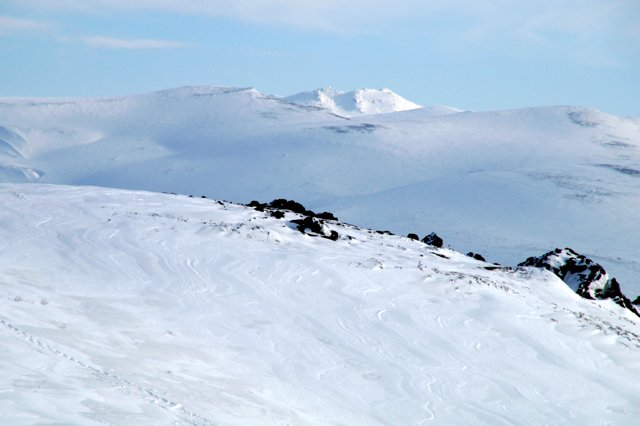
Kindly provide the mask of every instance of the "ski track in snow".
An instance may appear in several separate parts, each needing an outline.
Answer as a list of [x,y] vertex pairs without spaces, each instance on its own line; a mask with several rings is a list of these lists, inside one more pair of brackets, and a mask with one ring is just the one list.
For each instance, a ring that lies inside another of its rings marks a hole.
[[70,363],[78,367],[89,371],[100,380],[116,387],[121,391],[138,399],[142,399],[146,401],[160,406],[172,412],[176,413],[178,417],[190,424],[208,426],[217,424],[209,420],[185,409],[183,405],[177,402],[171,401],[161,396],[152,389],[139,386],[113,372],[108,372],[79,360],[63,351],[44,342],[40,339],[20,329],[3,318],[0,318],[0,323],[8,329],[14,332],[20,337],[26,340],[30,345],[34,346],[40,351],[44,351],[63,358]]
[[[397,236],[384,236],[350,227],[336,228],[344,238],[336,242],[300,235],[279,221],[242,207],[177,196],[87,188],[5,185],[0,192],[3,205],[0,280],[3,285],[2,306],[3,342],[17,354],[0,353],[19,369],[7,370],[0,388],[17,390],[0,394],[0,411],[9,414],[9,424],[28,424],[20,414],[20,375],[34,351],[50,360],[29,367],[62,385],[76,377],[93,390],[100,382],[112,388],[95,390],[110,410],[94,408],[73,418],[74,405],[68,404],[72,424],[88,420],[137,425],[146,414],[157,424],[473,424],[613,423],[630,425],[640,413],[640,388],[635,379],[640,372],[640,326],[615,305],[581,300],[550,274],[533,270],[485,271],[482,263],[448,250],[437,250]],[[149,412],[123,404],[113,391],[162,410]],[[65,397],[86,400],[80,390],[65,390]],[[44,410],[39,414],[52,421],[62,414]],[[30,349],[10,343],[12,335],[28,343]],[[47,394],[32,393],[33,401],[47,401]],[[111,418],[117,407],[130,417]],[[449,261],[432,253],[447,254]],[[25,403],[24,412],[35,410]]]

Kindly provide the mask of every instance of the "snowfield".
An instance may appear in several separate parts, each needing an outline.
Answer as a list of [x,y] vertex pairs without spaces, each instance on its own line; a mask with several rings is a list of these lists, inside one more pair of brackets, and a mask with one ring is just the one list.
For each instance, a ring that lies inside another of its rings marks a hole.
[[[184,196],[112,189],[31,184],[4,184],[0,186],[0,411],[3,425],[55,424],[190,424],[203,425],[346,424],[350,425],[503,424],[636,425],[640,412],[640,320],[612,302],[583,300],[550,272],[530,268],[498,268],[447,249],[437,249],[416,241],[333,222],[327,225],[341,235],[337,241],[301,234],[292,227],[293,212],[281,220],[236,204]],[[72,151],[86,149],[89,154],[100,143],[97,129],[79,128],[84,116],[66,140]],[[40,135],[42,144],[27,144],[29,150],[46,152],[53,137],[39,129],[29,136]],[[56,102],[47,113],[60,115],[56,127],[71,120]],[[130,149],[153,146],[148,139],[138,141],[129,134]],[[106,119],[100,103],[90,103],[82,108],[97,108],[96,123]],[[166,158],[166,151],[156,151],[145,158]],[[66,171],[78,179],[81,166]],[[47,173],[64,173],[59,163]],[[104,146],[118,143],[114,134]],[[211,193],[219,186],[211,180]]]
[[0,182],[27,182],[98,186],[200,195],[243,202],[281,198],[294,199],[315,210],[330,210],[348,222],[404,234],[436,232],[454,249],[481,253],[489,260],[511,265],[558,247],[569,247],[603,265],[633,300],[640,294],[640,220],[640,119],[615,117],[589,108],[564,106],[488,112],[464,112],[448,107],[419,107],[387,90],[360,90],[344,93],[327,88],[286,98],[266,95],[252,89],[197,86],[124,97],[89,99],[32,99],[0,98]]
[[86,185],[193,194],[242,202],[280,198],[295,199],[315,210],[330,210],[348,222],[404,234],[436,232],[454,249],[481,253],[489,260],[511,265],[558,247],[570,247],[603,265],[632,300],[640,294],[640,220],[640,119],[615,117],[589,108],[564,106],[488,112],[464,112],[448,107],[419,108],[388,90],[360,90],[344,93],[327,88],[286,98],[266,95],[254,89],[195,86],[125,97],[89,99],[30,99],[0,98],[0,181]]

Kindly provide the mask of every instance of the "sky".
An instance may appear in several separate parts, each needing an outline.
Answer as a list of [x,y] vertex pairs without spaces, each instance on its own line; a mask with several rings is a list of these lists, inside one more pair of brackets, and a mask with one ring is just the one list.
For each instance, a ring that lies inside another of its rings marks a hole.
[[361,88],[388,88],[423,106],[446,105],[477,111],[551,105],[578,105],[596,108],[617,115],[640,117],[640,0],[227,0],[0,0],[0,96],[43,97],[86,97],[126,95],[189,85],[253,87],[264,93],[284,96],[328,86],[341,90]]

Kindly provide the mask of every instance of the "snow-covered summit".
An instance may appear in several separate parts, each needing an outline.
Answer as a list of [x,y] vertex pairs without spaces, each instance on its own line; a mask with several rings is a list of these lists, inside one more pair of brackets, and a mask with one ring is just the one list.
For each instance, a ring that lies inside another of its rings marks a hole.
[[340,91],[330,87],[328,87],[306,92],[302,92],[285,98],[289,102],[303,105],[320,107],[339,115],[346,116],[369,115],[396,112],[417,109],[422,107],[400,96],[389,89],[358,89],[347,92]]

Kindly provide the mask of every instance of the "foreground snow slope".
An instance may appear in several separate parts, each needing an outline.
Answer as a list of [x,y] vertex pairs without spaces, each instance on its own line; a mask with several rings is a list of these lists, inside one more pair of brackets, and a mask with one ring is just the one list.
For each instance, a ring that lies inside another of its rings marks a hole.
[[242,206],[180,196],[97,188],[6,184],[0,187],[0,415],[4,425],[51,424],[350,424],[598,424],[635,425],[640,415],[640,327],[637,317],[611,303],[583,300],[552,274],[539,269],[487,270],[488,265],[446,249],[435,249],[418,242],[337,224],[330,225],[342,236],[338,241],[309,237],[289,228],[287,220],[278,220]]
[[490,260],[513,265],[557,247],[570,247],[596,261],[621,282],[624,292],[634,299],[640,292],[640,220],[640,122],[578,107],[554,107],[492,112],[462,113],[426,108],[395,113],[344,118],[317,106],[297,104],[250,89],[190,87],[134,96],[96,99],[0,99],[0,180],[93,185],[195,194],[247,202],[253,199],[264,201],[282,197],[298,200],[313,209],[334,211],[341,219],[380,229],[385,227],[399,233],[435,231],[457,250],[479,252]]

